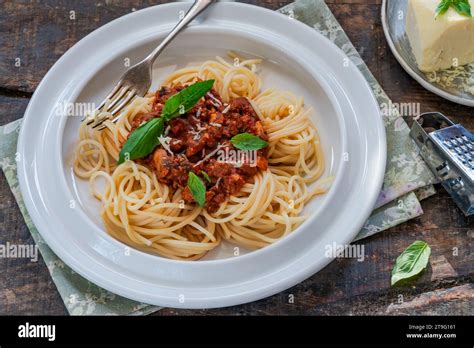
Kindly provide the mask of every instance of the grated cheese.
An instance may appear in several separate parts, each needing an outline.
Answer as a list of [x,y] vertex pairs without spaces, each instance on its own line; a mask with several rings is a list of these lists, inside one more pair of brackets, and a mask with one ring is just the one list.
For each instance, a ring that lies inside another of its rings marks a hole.
[[215,97],[215,96],[208,92],[207,95],[216,103],[213,103],[213,105],[218,106],[222,106],[222,102]]
[[170,141],[173,140],[169,137],[167,137],[159,136],[158,139],[163,148],[172,155],[174,155],[170,148]]
[[221,148],[225,147],[225,145],[221,144],[219,144],[215,150],[214,150],[206,156],[201,160],[192,166],[195,167],[204,162],[208,159],[215,155]]
[[228,104],[222,112],[222,114],[223,114],[227,113],[230,109],[231,106],[229,105]]

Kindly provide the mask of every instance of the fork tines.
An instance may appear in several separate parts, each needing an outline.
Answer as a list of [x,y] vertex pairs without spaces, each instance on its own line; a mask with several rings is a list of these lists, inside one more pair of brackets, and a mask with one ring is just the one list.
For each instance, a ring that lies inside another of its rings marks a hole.
[[86,122],[93,128],[97,128],[100,130],[104,129],[103,123],[107,120],[112,119],[113,123],[118,120],[118,116],[121,110],[127,106],[137,95],[135,89],[130,90],[129,86],[125,86],[118,84],[114,88],[108,96],[102,102],[99,106],[92,114]]

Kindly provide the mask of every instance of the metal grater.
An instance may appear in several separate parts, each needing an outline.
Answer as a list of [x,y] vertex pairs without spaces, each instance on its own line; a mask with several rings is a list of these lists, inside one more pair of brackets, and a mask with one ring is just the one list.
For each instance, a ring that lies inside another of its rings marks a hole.
[[474,136],[461,125],[457,125],[450,121],[447,117],[440,113],[435,112],[422,114],[413,124],[410,134],[420,149],[420,154],[443,186],[452,197],[460,209],[468,216],[474,214]]

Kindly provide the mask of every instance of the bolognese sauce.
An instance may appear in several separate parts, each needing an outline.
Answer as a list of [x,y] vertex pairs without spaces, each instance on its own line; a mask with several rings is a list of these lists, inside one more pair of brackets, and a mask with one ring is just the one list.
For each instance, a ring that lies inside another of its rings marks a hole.
[[[238,151],[231,143],[231,138],[242,133],[249,133],[259,137],[264,141],[268,141],[268,137],[252,106],[248,100],[242,97],[231,100],[228,104],[224,103],[215,89],[211,89],[192,109],[180,116],[168,122],[163,135],[160,139],[160,145],[144,160],[153,168],[159,181],[176,189],[183,189],[183,198],[187,203],[195,202],[187,184],[188,176],[191,171],[200,176],[206,188],[206,198],[205,207],[209,213],[213,213],[217,211],[222,203],[231,195],[238,193],[245,183],[249,182],[259,170],[266,170],[268,166],[268,149],[264,148],[257,151],[253,162],[244,155],[244,160],[237,163],[220,160],[219,152],[232,150]],[[160,116],[165,103],[170,97],[183,90],[185,86],[163,87],[156,92],[151,112],[136,117],[132,123],[132,131],[145,122]]]

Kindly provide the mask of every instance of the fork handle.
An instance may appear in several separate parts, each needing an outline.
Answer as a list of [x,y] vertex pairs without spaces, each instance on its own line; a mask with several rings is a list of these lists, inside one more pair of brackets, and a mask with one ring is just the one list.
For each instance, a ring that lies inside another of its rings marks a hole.
[[195,18],[203,11],[212,4],[216,0],[196,0],[191,7],[180,21],[160,44],[160,45],[151,52],[145,59],[151,62],[152,66],[154,62],[159,55],[174,38],[178,34]]

